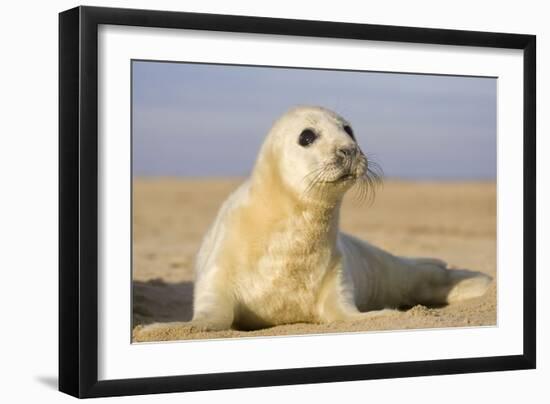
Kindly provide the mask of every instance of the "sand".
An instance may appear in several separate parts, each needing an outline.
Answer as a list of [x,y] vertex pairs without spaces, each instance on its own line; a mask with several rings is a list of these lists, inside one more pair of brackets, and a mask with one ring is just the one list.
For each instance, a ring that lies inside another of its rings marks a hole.
[[[494,182],[413,182],[389,180],[380,188],[372,205],[357,203],[351,195],[345,199],[341,216],[342,230],[367,240],[395,254],[402,255],[436,257],[444,260],[454,267],[471,269],[487,273],[494,279],[487,293],[481,297],[441,307],[416,306],[410,309],[374,319],[356,322],[339,322],[326,325],[298,324],[280,326],[249,332],[230,330],[218,332],[192,332],[174,328],[158,335],[152,334],[149,341],[176,339],[216,338],[332,333],[386,330],[496,325],[496,186]],[[133,197],[133,327],[154,322],[186,321],[192,318],[193,261],[204,234],[212,222],[221,203],[243,179],[183,179],[156,178],[134,180]]]

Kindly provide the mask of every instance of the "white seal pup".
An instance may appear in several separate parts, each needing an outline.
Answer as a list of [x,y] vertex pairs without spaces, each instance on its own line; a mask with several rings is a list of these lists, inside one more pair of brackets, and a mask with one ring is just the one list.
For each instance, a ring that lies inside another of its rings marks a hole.
[[492,278],[479,272],[447,269],[446,263],[437,259],[399,257],[339,231],[339,212],[344,194],[354,185],[370,189],[375,178],[371,163],[356,142],[350,123],[332,111],[319,107],[302,106],[292,109],[275,122],[261,149],[251,176],[222,205],[213,225],[205,236],[196,261],[193,319],[189,322],[152,324],[135,330],[134,336],[137,340],[145,339],[148,332],[157,332],[164,327],[188,327],[199,330],[220,330],[232,328],[247,330],[297,322],[322,323],[368,318],[402,306],[443,304],[482,295]]

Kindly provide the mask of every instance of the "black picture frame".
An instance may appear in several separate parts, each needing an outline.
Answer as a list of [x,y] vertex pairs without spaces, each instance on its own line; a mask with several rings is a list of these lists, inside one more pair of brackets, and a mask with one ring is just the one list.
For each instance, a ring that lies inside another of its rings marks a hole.
[[[59,390],[77,397],[96,397],[314,383],[525,369],[533,369],[536,365],[536,130],[536,36],[528,35],[403,27],[318,21],[144,10],[85,7],[78,7],[59,13],[59,24]],[[523,106],[524,175],[523,204],[524,233],[523,238],[523,351],[521,355],[340,366],[172,376],[98,381],[98,139],[98,28],[100,24],[135,26],[350,39],[518,49],[523,50],[524,72]]]

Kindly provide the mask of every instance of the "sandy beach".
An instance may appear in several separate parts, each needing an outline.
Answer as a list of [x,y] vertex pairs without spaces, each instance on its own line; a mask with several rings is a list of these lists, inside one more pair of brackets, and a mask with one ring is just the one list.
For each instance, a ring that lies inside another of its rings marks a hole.
[[[476,270],[492,275],[493,281],[487,293],[482,297],[437,308],[419,306],[379,318],[357,322],[343,322],[326,325],[300,324],[285,325],[249,332],[231,330],[219,332],[191,332],[174,329],[161,335],[153,335],[150,340],[240,337],[283,335],[314,333],[430,328],[496,325],[496,184],[492,182],[416,182],[389,180],[379,189],[373,205],[356,202],[352,195],[346,196],[341,215],[342,230],[367,240],[397,255],[437,257],[446,261],[453,267]],[[139,178],[133,182],[133,327],[154,322],[189,321],[192,315],[193,261],[202,239],[222,202],[243,179],[203,179]]]

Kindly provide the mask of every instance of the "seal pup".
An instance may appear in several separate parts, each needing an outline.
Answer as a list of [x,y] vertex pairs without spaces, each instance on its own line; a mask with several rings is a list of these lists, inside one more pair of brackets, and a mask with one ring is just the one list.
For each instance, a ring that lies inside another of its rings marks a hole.
[[221,330],[233,328],[249,330],[290,323],[324,323],[359,320],[380,315],[403,306],[445,304],[482,295],[492,279],[487,275],[472,271],[447,269],[447,264],[439,259],[399,257],[339,231],[339,212],[344,194],[354,185],[364,193],[371,191],[377,178],[374,163],[367,158],[359,146],[350,123],[336,113],[322,107],[302,106],[290,110],[274,123],[263,144],[251,175],[222,205],[213,224],[204,238],[196,260],[193,317],[190,322],[158,323],[136,328],[134,335],[135,340],[147,339],[147,334],[175,327],[189,327],[194,330]]

